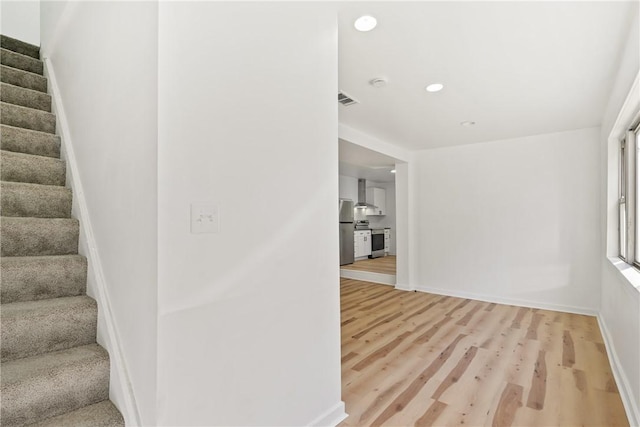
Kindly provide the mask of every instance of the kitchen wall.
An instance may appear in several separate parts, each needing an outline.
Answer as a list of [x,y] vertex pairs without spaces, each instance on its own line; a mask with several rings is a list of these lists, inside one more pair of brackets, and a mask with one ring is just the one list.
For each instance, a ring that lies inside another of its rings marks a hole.
[[[345,413],[341,400],[339,299],[338,182],[337,24],[333,6],[319,3],[160,2],[158,189],[159,268],[158,425],[335,425]],[[190,203],[211,202],[219,207],[219,233],[190,234]]]
[[417,264],[418,274],[413,286],[423,290],[501,302],[545,307],[562,310],[595,313],[600,305],[599,261],[598,250],[600,240],[598,204],[599,154],[599,128],[593,128],[455,147],[421,151],[415,155],[420,192],[415,194],[419,218]]
[[640,110],[640,90],[638,86],[640,75],[640,11],[636,11],[634,15],[630,17],[633,21],[625,47],[620,55],[621,61],[617,69],[617,75],[610,92],[609,102],[604,114],[600,138],[601,166],[600,192],[601,234],[602,243],[599,251],[601,267],[601,301],[600,318],[614,366],[619,389],[627,398],[626,405],[631,425],[640,425],[640,274],[617,259],[618,251],[617,219],[618,199],[618,136],[625,130],[635,114]]
[[[58,127],[65,133],[65,157],[73,152],[77,161],[66,168],[74,186],[74,217],[81,217],[81,253],[89,256],[88,294],[100,297],[100,279],[105,283],[106,299],[111,302],[110,307],[100,298],[98,340],[111,351],[111,397],[124,412],[128,408],[121,387],[131,381],[143,425],[155,425],[156,395],[157,242],[157,31],[158,7],[156,2],[45,2],[41,4],[42,56],[49,60],[49,71],[55,74],[57,85],[69,128]],[[123,367],[118,353],[114,352],[103,319],[110,312],[123,353],[124,364],[129,373],[129,379],[116,376]],[[86,206],[86,216],[79,207],[80,202]],[[96,241],[86,242],[88,232]],[[62,111],[56,111],[60,120]]]
[[[390,254],[396,255],[396,217],[395,182],[383,182],[367,181],[367,188],[372,187],[385,188],[386,215],[382,216],[367,216],[364,210],[356,209],[354,217],[356,220],[363,219],[369,220],[370,228],[391,228],[391,233]],[[358,199],[358,179],[351,176],[339,175],[339,190],[340,198],[345,198],[353,200],[355,204]]]
[[0,33],[4,35],[12,37],[37,46],[40,45],[40,0],[28,0],[12,1],[2,0],[0,3]]

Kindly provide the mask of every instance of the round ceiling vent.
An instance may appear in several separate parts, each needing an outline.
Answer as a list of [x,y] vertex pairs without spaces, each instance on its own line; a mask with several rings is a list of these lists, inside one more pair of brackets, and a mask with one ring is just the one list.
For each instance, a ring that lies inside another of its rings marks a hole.
[[376,88],[381,88],[387,85],[387,80],[383,78],[375,78],[371,80],[370,80],[369,84]]

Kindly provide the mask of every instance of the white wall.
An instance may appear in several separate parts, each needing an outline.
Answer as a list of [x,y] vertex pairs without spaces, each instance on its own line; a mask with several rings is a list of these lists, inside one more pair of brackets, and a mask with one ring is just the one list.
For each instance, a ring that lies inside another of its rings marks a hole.
[[[120,386],[127,378],[113,378],[122,367],[105,331],[104,319],[109,310],[96,288],[102,273],[106,284],[106,291],[118,336],[143,423],[147,425],[155,425],[156,369],[157,257],[157,4],[150,2],[75,2],[42,2],[42,54],[50,61],[60,92],[69,127],[65,144],[70,144],[77,160],[78,179],[84,191],[84,197],[74,187],[74,216],[79,215],[78,203],[85,202],[89,215],[82,221],[89,221],[95,241],[87,244],[95,244],[102,270],[95,257],[90,259],[89,286],[88,293],[98,299],[100,311],[99,342],[110,349],[112,368],[111,398],[126,413],[126,407]],[[84,227],[81,238],[84,254],[88,255],[86,238],[88,230]]]
[[[639,10],[633,17],[633,23],[630,30],[625,48],[621,51],[621,59],[615,81],[612,87],[609,102],[604,114],[600,140],[601,154],[601,196],[600,201],[602,244],[600,249],[601,275],[601,303],[600,318],[621,393],[627,397],[625,404],[632,425],[640,425],[640,291],[637,287],[640,282],[640,276],[630,268],[619,268],[624,264],[614,259],[617,255],[617,212],[618,176],[617,171],[618,137],[627,127],[634,114],[640,111],[640,93],[638,87],[631,88],[640,76],[640,27]],[[636,280],[635,286],[626,278],[634,276]]]
[[598,246],[599,236],[598,193],[593,189],[598,187],[598,128],[594,128],[449,148],[428,150],[417,153],[415,159],[420,189],[416,199],[419,222],[416,288],[484,299],[582,312],[596,312],[600,299]]
[[40,0],[28,0],[12,1],[2,0],[0,3],[0,33],[7,36],[38,46],[40,45]]
[[[159,296],[158,425],[306,425],[312,423],[334,424],[344,414],[341,400],[339,310],[338,213],[336,207],[338,196],[337,73],[337,31],[335,14],[330,5],[285,3],[160,2],[159,103]],[[190,202],[210,201],[219,205],[220,231],[215,234],[189,234]]]

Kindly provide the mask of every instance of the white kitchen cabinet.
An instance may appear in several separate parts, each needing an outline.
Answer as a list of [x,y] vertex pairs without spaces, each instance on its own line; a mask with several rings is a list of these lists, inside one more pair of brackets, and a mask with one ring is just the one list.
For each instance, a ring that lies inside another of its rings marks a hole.
[[390,233],[390,229],[385,229],[384,232],[384,251],[385,255],[388,255],[390,251],[390,240],[391,238]]
[[371,255],[371,230],[355,230],[354,233],[354,254],[355,258],[359,258]]
[[366,215],[371,216],[377,216],[386,215],[386,193],[385,189],[373,187],[366,188],[366,199],[367,203],[372,204],[378,208],[366,208]]

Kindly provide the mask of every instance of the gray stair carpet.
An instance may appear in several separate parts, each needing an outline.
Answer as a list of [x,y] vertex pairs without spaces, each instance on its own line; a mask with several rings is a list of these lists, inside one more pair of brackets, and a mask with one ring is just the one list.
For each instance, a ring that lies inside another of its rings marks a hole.
[[78,254],[79,222],[72,217],[72,191],[66,187],[66,164],[60,157],[60,139],[56,134],[56,117],[51,112],[51,101],[37,47],[6,36],[0,36],[0,279],[0,336],[2,344],[0,351],[0,425],[7,427],[28,426],[108,427],[125,426],[122,415],[109,399],[109,355],[96,341],[98,308],[95,300],[86,295],[87,262],[85,257]]

